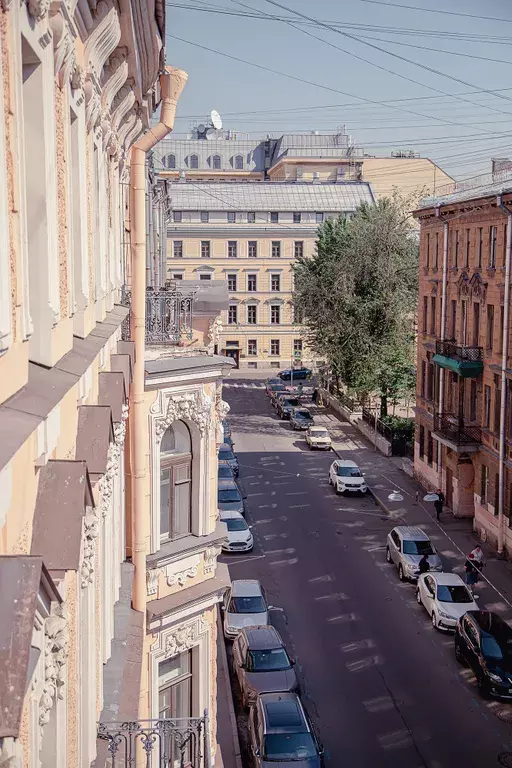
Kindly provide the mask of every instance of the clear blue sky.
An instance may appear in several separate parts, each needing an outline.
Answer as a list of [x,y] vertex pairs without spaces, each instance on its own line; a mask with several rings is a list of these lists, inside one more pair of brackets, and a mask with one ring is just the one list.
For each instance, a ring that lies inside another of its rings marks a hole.
[[[364,146],[370,154],[387,154],[396,149],[411,149],[432,158],[458,179],[489,171],[491,156],[512,156],[512,12],[510,2],[490,0],[485,4],[476,0],[433,0],[393,0],[399,4],[503,19],[499,22],[353,0],[345,4],[335,0],[281,0],[290,10],[279,9],[265,0],[174,0],[167,2],[167,62],[186,70],[190,76],[179,104],[175,133],[185,135],[193,124],[204,120],[213,107],[223,116],[224,127],[256,136],[296,131],[330,130],[344,124],[356,143]],[[197,47],[204,46],[326,87],[322,88],[258,69]],[[359,37],[360,42],[298,18],[294,11],[337,26],[340,31]],[[288,23],[236,14],[277,16],[293,19],[299,30]],[[420,67],[364,45],[364,41],[416,62]],[[377,102],[407,99],[388,106],[362,102],[358,96]],[[430,72],[423,67],[435,69],[464,83]],[[484,91],[502,89],[501,97]],[[346,49],[348,54],[329,46],[328,43]],[[195,46],[175,39],[171,35],[186,39]],[[452,55],[444,51],[463,53],[465,57]],[[418,84],[403,79],[398,75],[417,80]],[[396,74],[380,70],[375,65],[391,70]],[[498,59],[489,61],[472,57]]]

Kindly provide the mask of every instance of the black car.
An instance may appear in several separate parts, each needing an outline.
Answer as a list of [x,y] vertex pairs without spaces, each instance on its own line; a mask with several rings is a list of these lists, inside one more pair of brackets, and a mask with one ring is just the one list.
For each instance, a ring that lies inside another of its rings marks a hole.
[[231,468],[235,476],[238,477],[239,473],[239,466],[237,458],[234,453],[230,445],[224,443],[219,447],[218,458],[218,462],[228,464]]
[[312,416],[308,409],[301,407],[293,408],[290,417],[290,424],[293,430],[306,430],[315,423]]
[[234,472],[230,465],[226,463],[218,463],[218,480],[234,480],[235,478]]
[[289,419],[293,409],[300,406],[300,402],[298,398],[292,396],[290,397],[283,397],[279,398],[277,405],[277,413],[281,419]]
[[479,690],[482,694],[502,698],[512,698],[512,628],[498,615],[491,611],[467,611],[458,621],[455,633],[455,656],[459,662],[470,666],[476,677]]
[[300,368],[292,369],[287,369],[277,373],[281,380],[285,381],[296,380],[301,380],[308,379],[312,376],[312,371],[304,366]]
[[222,425],[224,437],[225,441],[228,437],[231,437],[231,428],[229,423],[225,418],[222,422]]

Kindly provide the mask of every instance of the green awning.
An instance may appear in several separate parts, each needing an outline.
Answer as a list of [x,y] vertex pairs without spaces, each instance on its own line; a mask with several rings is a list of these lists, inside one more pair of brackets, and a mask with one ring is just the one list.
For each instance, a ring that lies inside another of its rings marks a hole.
[[468,361],[437,354],[433,356],[433,362],[441,367],[447,369],[464,378],[470,378],[475,377],[481,374],[483,370],[483,361]]

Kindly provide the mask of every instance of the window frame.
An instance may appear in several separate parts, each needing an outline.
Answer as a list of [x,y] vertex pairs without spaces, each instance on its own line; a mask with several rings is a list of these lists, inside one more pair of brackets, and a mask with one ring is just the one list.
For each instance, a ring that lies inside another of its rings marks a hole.
[[[227,325],[238,325],[238,304],[232,303],[228,305],[227,316]],[[234,316],[234,320],[232,319]]]
[[221,170],[221,156],[219,155],[213,155],[212,158],[212,169],[217,170]]
[[227,290],[229,291],[236,292],[237,290],[237,274],[236,272],[234,273],[228,273],[226,274],[227,286]]
[[244,160],[242,155],[239,154],[234,157],[234,169],[237,170],[243,170],[244,168]]
[[202,259],[207,258],[211,258],[211,241],[209,240],[204,240],[200,241],[200,255]]
[[269,355],[273,357],[279,357],[280,355],[280,339],[271,339],[270,342],[270,346]]
[[[175,258],[180,259],[184,257],[183,241],[181,240],[174,240],[173,243],[173,258]],[[177,250],[176,246],[179,246]],[[178,250],[179,252],[180,253],[175,252]]]
[[[281,325],[281,304],[274,303],[270,305],[270,325]],[[277,316],[277,320],[273,319],[275,315],[276,318]]]
[[274,212],[270,212],[270,223],[279,223],[279,212],[273,211]]
[[257,293],[257,273],[256,272],[252,273],[247,273],[246,280],[246,288],[247,292],[253,293]]
[[173,211],[173,222],[176,223],[182,223],[183,219],[183,211],[175,211],[177,210]]
[[258,321],[258,305],[254,303],[255,304],[247,304],[246,315],[246,321],[248,325],[257,325]]
[[237,258],[238,256],[238,241],[234,240],[228,240],[227,243],[227,257],[230,258]]
[[[258,241],[256,240],[250,240],[252,241],[247,241],[247,254],[248,258],[257,258],[258,256]],[[252,254],[251,251],[255,251]]]
[[195,169],[193,170],[199,169],[199,158],[197,154],[192,154],[189,159],[190,163],[190,169]]
[[232,211],[228,211],[227,214],[227,222],[230,223],[236,223],[236,212]]
[[271,243],[271,258],[281,258],[281,241],[272,240]]
[[324,212],[315,212],[315,222],[316,224],[320,224],[324,223],[325,219],[325,215]]
[[[192,520],[192,487],[193,481],[192,476],[193,464],[191,452],[177,454],[161,455],[159,468],[160,472],[160,513],[159,524],[160,542],[175,541],[179,539],[192,534],[193,527]],[[173,535],[176,518],[175,497],[175,487],[187,484],[189,489],[188,530],[177,535]],[[169,500],[169,531],[162,533],[162,525],[161,521],[162,511],[162,472],[169,472],[169,483],[170,487]],[[184,467],[188,467],[188,478],[180,481],[176,480],[177,469],[178,470]],[[192,438],[190,434],[190,442]]]
[[302,223],[301,222],[301,212],[293,212],[293,223],[298,224]]
[[248,339],[247,342],[247,353],[248,357],[254,357],[258,355],[258,349],[257,338],[255,339]]
[[200,211],[200,222],[203,223],[209,223],[209,212],[207,211]]
[[304,255],[304,241],[294,241],[294,258],[297,259],[302,258]]
[[274,273],[270,272],[270,292],[281,292],[281,272]]

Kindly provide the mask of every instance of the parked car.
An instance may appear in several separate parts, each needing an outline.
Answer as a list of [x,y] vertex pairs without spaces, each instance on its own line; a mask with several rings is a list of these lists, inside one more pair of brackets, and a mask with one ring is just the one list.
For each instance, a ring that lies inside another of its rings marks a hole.
[[245,497],[237,483],[233,480],[218,480],[218,508],[219,512],[231,511],[235,511],[245,516]]
[[296,397],[292,396],[284,396],[279,398],[276,409],[278,414],[281,419],[289,419],[292,412],[295,407],[300,407],[300,401]]
[[346,492],[358,492],[362,494],[366,493],[368,489],[364,475],[354,461],[348,460],[336,460],[330,465],[328,481],[331,486],[332,484],[339,495]]
[[459,618],[468,611],[478,611],[479,609],[473,598],[460,576],[454,573],[434,572],[429,572],[419,575],[416,592],[417,602],[425,607],[431,617],[433,628],[441,630],[454,630]]
[[277,399],[280,394],[290,394],[288,389],[285,385],[281,383],[282,384],[272,385],[270,395],[270,400],[271,404],[275,407],[276,405]]
[[303,407],[297,407],[292,410],[290,417],[290,424],[293,430],[305,430],[312,426],[314,422],[313,417],[308,409]]
[[224,433],[224,441],[227,438],[231,437],[231,428],[229,423],[227,419],[222,420],[223,435]]
[[234,473],[235,477],[238,477],[239,473],[239,466],[237,458],[229,445],[224,443],[219,447],[218,459],[219,463],[226,463],[230,466]]
[[269,611],[273,606],[268,606],[263,588],[257,580],[245,579],[247,580],[234,580],[225,593],[223,604],[224,618],[224,633],[226,638],[233,639],[245,627],[265,625],[269,624]]
[[288,369],[281,371],[278,375],[280,379],[284,381],[297,380],[302,380],[310,378],[312,374],[311,370],[305,367],[300,368]]
[[321,768],[323,751],[314,734],[312,726],[299,698],[295,693],[265,693],[258,697],[249,714],[249,743],[253,768],[273,768],[289,763],[293,764],[294,768]]
[[240,687],[243,706],[248,706],[253,704],[258,694],[272,692],[279,692],[298,691],[299,686],[297,677],[294,667],[295,662],[289,657],[282,640],[276,629],[271,626],[261,626],[242,629],[233,644],[233,665]]
[[394,563],[397,567],[399,577],[401,581],[409,580],[416,581],[419,575],[419,563],[424,553],[429,555],[430,572],[435,571],[441,572],[443,570],[441,561],[427,534],[420,527],[404,526],[397,526],[387,536],[386,557],[387,563]]
[[234,453],[234,449],[235,445],[233,441],[231,436],[227,437],[225,435],[224,440],[224,444],[229,446]]
[[227,540],[222,545],[223,551],[230,552],[244,552],[251,551],[254,545],[253,536],[251,532],[251,526],[249,526],[240,512],[229,510],[220,510],[220,520],[226,524],[227,528]]
[[277,385],[282,385],[282,383],[281,379],[277,378],[270,378],[266,380],[265,385],[266,393],[269,397],[270,396],[272,388],[272,386]]
[[306,442],[312,450],[316,448],[326,450],[330,450],[332,446],[331,438],[327,429],[321,426],[310,426],[306,433]]
[[476,677],[479,690],[484,695],[489,695],[499,698],[512,698],[512,628],[498,615],[492,612],[479,610],[466,612],[459,620],[456,627],[454,643],[456,659],[461,663],[470,666]]
[[235,476],[233,470],[229,464],[218,462],[218,480],[230,480],[235,481]]

